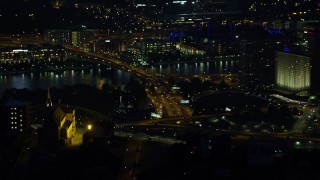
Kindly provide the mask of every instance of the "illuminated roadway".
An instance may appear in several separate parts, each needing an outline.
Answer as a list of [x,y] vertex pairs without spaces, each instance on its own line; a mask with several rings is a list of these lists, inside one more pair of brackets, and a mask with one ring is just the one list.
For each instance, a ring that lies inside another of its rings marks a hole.
[[[164,115],[164,117],[187,116],[191,116],[192,112],[191,108],[187,105],[181,104],[182,97],[178,95],[174,95],[167,93],[170,89],[167,82],[159,78],[162,76],[148,72],[141,68],[133,66],[130,66],[119,59],[101,54],[93,53],[89,52],[85,52],[81,49],[66,45],[64,47],[69,55],[73,55],[82,58],[87,58],[102,64],[111,65],[136,75],[140,78],[145,80],[145,81],[149,86],[153,84],[153,85],[157,86],[158,91],[152,95],[147,88],[146,91],[148,96],[152,101],[158,115],[159,114]],[[164,95],[163,92],[167,92]]]
[[157,83],[159,82],[158,78],[155,77],[155,75],[146,72],[142,69],[137,67],[131,66],[123,62],[119,59],[113,58],[102,54],[98,54],[89,52],[85,52],[82,50],[78,48],[73,47],[68,45],[64,45],[64,48],[69,51],[68,52],[74,54],[72,55],[77,55],[81,57],[82,58],[86,58],[93,59],[97,62],[102,64],[111,65],[112,65],[119,68],[136,75],[146,80],[146,82]]
[[39,34],[18,34],[14,35],[4,34],[0,34],[0,47],[21,47],[30,44],[41,44],[45,43],[44,38],[43,40],[43,35]]
[[[186,120],[185,117],[179,117],[175,118],[172,118],[155,120],[141,121],[134,123],[130,123],[118,125],[117,128],[121,129],[125,131],[129,129],[147,129],[151,131],[154,129],[173,129],[176,131],[181,130],[184,132],[193,132],[195,133],[200,131],[203,133],[211,134],[211,135],[220,133],[221,134],[229,134],[235,136],[232,138],[237,138],[237,136],[245,136],[250,139],[251,138],[264,138],[268,139],[272,138],[277,139],[285,139],[294,141],[295,140],[302,140],[309,141],[320,142],[320,138],[316,137],[311,137],[301,133],[290,132],[280,133],[274,133],[252,132],[247,132],[235,130],[227,129],[216,129],[208,127],[189,126],[180,123],[179,120]],[[199,118],[212,117],[212,115],[206,115],[204,116],[200,116],[190,117],[189,120],[194,120],[195,118]]]
[[[108,57],[104,55],[100,54],[92,53],[88,52],[84,52],[80,49],[69,46],[65,46],[66,49],[74,54],[89,58],[94,59],[100,63],[109,64],[113,65],[129,72],[135,74],[141,78],[146,80],[149,85],[154,84],[158,86],[159,91],[153,94],[146,90],[148,96],[152,101],[157,114],[158,113],[163,117],[183,117],[179,120],[185,121],[187,119],[183,118],[192,115],[192,111],[190,107],[182,104],[179,102],[182,100],[181,96],[172,94],[167,92],[168,91],[167,82],[160,80],[159,75],[154,74],[147,72],[140,68],[136,67],[132,67],[118,59]],[[296,134],[300,132],[300,135],[305,127],[306,119],[310,116],[309,113],[316,110],[308,108],[304,110],[307,112],[303,116],[299,118],[293,129],[292,133]],[[163,119],[156,120],[160,122],[166,121]],[[289,103],[297,103],[295,102],[289,101]],[[190,118],[195,119],[195,116]],[[242,131],[237,133],[243,133]],[[262,135],[265,136],[265,134]]]
[[[141,68],[133,66],[130,66],[115,57],[107,56],[107,55],[88,52],[84,52],[84,51],[80,49],[70,45],[63,45],[66,50],[67,54],[72,55],[100,63],[113,66],[128,72],[137,76],[145,81],[149,85],[154,84],[162,92],[154,94],[150,94],[150,92],[147,92],[148,96],[153,102],[156,111],[155,113],[163,115],[165,117],[185,116],[189,116],[193,113],[191,109],[188,105],[184,105],[180,103],[179,99],[183,99],[177,95],[173,95],[169,94],[163,97],[162,95],[164,91],[167,92],[170,90],[167,81],[163,80],[163,75],[155,74],[148,72]],[[45,43],[42,34],[23,34],[9,35],[5,34],[0,36],[0,47],[23,47],[29,44],[41,44]],[[126,41],[130,41],[141,38],[150,37],[151,35],[147,33],[133,33],[135,34],[120,35],[116,34],[110,35],[104,35],[102,34],[91,42],[95,43],[99,41],[103,41],[109,39],[123,39]]]
[[[68,52],[85,58],[92,59],[102,64],[112,65],[128,72],[134,74],[143,79],[150,85],[155,84],[162,92],[158,92],[154,94],[150,94],[150,92],[147,92],[148,96],[153,102],[157,113],[163,113],[164,117],[169,117],[167,118],[150,120],[148,125],[143,121],[135,125],[143,125],[150,126],[150,121],[155,123],[159,122],[161,123],[167,121],[167,120],[172,121],[187,120],[189,115],[189,119],[197,119],[197,117],[190,117],[192,114],[192,109],[187,105],[181,104],[182,97],[176,94],[164,93],[163,94],[164,90],[168,90],[167,82],[160,79],[161,75],[153,74],[142,69],[137,67],[132,67],[118,59],[103,55],[89,52],[84,52],[77,48],[71,46],[65,45],[64,47]],[[30,35],[24,34],[19,35],[0,35],[0,42],[2,46],[20,46],[28,44],[39,44],[44,43],[43,37],[42,39],[39,34],[34,34]],[[300,116],[298,121],[293,128],[291,134],[301,138],[305,136],[302,134],[302,131],[305,127],[305,123],[308,118],[313,115],[317,108],[305,107],[304,110],[304,115]],[[138,36],[143,37],[147,35],[142,33],[138,35],[119,35],[104,37],[99,37],[99,41],[100,40],[111,38],[118,38],[133,39]],[[243,134],[243,132],[237,132],[235,133]],[[266,136],[266,134],[261,134],[262,136]],[[255,135],[259,135],[259,133],[255,133]],[[310,136],[305,138],[310,139]],[[288,135],[284,136],[287,137]]]

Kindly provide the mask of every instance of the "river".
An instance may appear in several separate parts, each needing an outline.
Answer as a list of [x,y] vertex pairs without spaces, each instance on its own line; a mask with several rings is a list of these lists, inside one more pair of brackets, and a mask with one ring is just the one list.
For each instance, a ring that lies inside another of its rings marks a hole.
[[171,74],[192,75],[199,75],[220,74],[237,74],[239,70],[239,68],[238,61],[231,60],[229,61],[213,61],[209,62],[183,63],[172,64],[162,65],[150,66],[149,65],[148,70],[154,73],[167,74]]
[[6,88],[14,88],[21,89],[25,88],[30,89],[46,89],[52,87],[61,87],[65,85],[86,84],[93,86],[96,86],[99,90],[105,82],[110,85],[115,84],[119,85],[122,89],[130,79],[130,74],[117,69],[107,68],[103,68],[94,70],[66,70],[61,73],[47,72],[38,72],[28,73],[9,75],[0,75],[0,90],[1,94]]
[[[65,85],[86,84],[93,86],[96,86],[99,90],[105,82],[110,85],[116,84],[123,88],[130,79],[130,74],[126,72],[114,68],[103,66],[89,70],[66,70],[61,73],[47,72],[38,72],[18,74],[6,75],[0,75],[0,94],[7,88],[14,88],[21,89],[25,88],[30,89],[46,89],[52,87],[61,87]],[[213,74],[223,74],[238,73],[238,63],[235,61],[216,61],[214,62],[188,63],[173,64],[167,65],[161,65],[145,67],[148,71],[155,73],[166,74],[194,74],[198,75]]]

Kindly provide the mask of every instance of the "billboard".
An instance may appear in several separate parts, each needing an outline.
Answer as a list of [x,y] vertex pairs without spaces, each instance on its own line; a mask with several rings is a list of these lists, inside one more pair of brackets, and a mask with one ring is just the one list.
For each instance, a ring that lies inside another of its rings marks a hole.
[[191,102],[188,100],[181,100],[181,102],[180,100],[181,104],[189,104]]

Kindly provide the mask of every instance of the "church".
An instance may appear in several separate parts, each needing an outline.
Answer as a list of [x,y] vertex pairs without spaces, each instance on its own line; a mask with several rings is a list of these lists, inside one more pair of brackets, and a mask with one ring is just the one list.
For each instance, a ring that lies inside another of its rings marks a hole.
[[67,146],[72,144],[72,139],[74,138],[76,131],[76,126],[75,109],[67,105],[63,105],[59,103],[58,105],[53,105],[51,99],[49,90],[48,88],[48,93],[46,102],[47,110],[47,115],[48,115],[42,129],[43,141],[44,142],[49,145],[54,145],[58,144]]
[[72,144],[72,140],[75,134],[76,130],[75,115],[75,111],[73,108],[66,106],[58,105],[55,109],[54,113],[52,114],[52,118],[56,124],[58,129],[58,135],[59,139],[63,139],[66,145],[68,145]]

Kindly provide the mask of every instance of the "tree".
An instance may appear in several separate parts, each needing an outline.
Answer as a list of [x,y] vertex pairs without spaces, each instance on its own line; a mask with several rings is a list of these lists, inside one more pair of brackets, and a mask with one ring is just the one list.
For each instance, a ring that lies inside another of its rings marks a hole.
[[156,93],[155,85],[153,83],[151,86],[150,84],[150,88],[149,86],[150,91],[152,94]]
[[172,86],[175,84],[175,79],[172,77],[171,76],[168,80],[169,85]]

